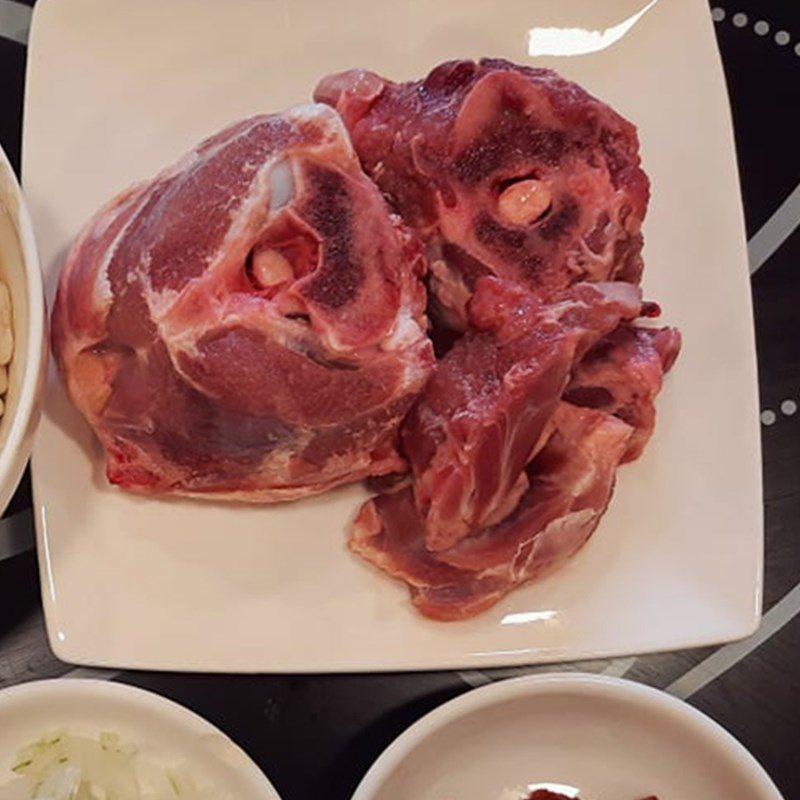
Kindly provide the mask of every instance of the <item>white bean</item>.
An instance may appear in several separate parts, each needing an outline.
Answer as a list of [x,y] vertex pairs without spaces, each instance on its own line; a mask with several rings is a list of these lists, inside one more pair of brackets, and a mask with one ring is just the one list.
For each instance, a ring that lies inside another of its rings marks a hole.
[[13,354],[14,344],[11,301],[9,290],[5,284],[0,281],[0,365],[5,365],[9,363]]

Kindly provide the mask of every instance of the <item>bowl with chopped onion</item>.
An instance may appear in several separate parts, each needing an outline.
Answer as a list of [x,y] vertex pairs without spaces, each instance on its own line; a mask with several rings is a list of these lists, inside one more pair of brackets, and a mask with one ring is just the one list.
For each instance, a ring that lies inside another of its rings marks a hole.
[[31,223],[20,188],[4,152],[0,148],[0,514],[5,509],[19,482],[30,454],[33,437],[40,415],[40,402],[46,367],[46,319],[42,277]]
[[281,800],[269,781],[252,760],[222,732],[191,711],[156,694],[115,682],[73,678],[35,682],[0,691],[0,800]]

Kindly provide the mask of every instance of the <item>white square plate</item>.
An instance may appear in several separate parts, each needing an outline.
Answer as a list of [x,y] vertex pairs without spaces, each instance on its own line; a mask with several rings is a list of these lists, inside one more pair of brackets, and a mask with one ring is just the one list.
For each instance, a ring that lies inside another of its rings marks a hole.
[[[527,31],[536,25],[607,32],[590,38],[599,46],[610,43],[645,0],[440,0],[235,1],[157,0],[41,0],[36,9],[30,46],[24,145],[24,179],[51,296],[64,254],[80,226],[102,202],[130,182],[151,175],[207,134],[240,117],[307,101],[319,76],[353,66],[369,67],[397,79],[419,77],[444,58],[490,55],[553,65],[631,118],[640,128],[644,163],[654,186],[646,227],[646,294],[663,304],[665,321],[681,327],[686,347],[660,398],[658,429],[643,459],[620,470],[617,493],[595,536],[564,570],[510,595],[492,610],[468,622],[444,624],[422,619],[410,607],[405,589],[347,552],[345,530],[364,490],[354,487],[288,506],[256,507],[134,497],[105,484],[100,450],[51,373],[34,460],[34,484],[44,600],[51,643],[58,657],[73,663],[139,668],[216,671],[339,671],[509,665],[695,646],[743,637],[759,620],[762,555],[761,475],[754,347],[746,254],[732,135],[723,77],[705,0],[659,0],[614,45],[572,58],[530,58]],[[554,41],[573,42],[574,30]]]

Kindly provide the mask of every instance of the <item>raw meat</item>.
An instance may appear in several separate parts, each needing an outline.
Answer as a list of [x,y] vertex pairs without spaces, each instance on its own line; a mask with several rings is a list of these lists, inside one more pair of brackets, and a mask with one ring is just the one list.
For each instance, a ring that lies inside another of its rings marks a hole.
[[424,259],[420,243],[388,209],[377,188],[363,174],[340,119],[328,106],[310,105],[280,115],[259,115],[235,124],[202,143],[171,168],[114,198],[86,225],[65,263],[52,317],[52,344],[71,399],[87,418],[106,449],[108,480],[129,490],[227,497],[250,501],[277,501],[317,493],[342,483],[405,468],[395,445],[398,427],[433,366],[432,348],[425,332]]
[[[546,789],[536,789],[524,800],[581,800],[581,798],[577,797],[573,794],[568,795]],[[656,796],[652,795],[645,798],[641,800],[659,800]]]
[[446,322],[463,329],[467,321],[466,306],[477,279],[484,274],[514,280],[543,295],[579,281],[623,280],[638,283],[642,271],[641,228],[649,197],[649,181],[640,167],[636,128],[582,88],[547,69],[524,67],[499,59],[483,59],[478,62],[460,60],[442,63],[423,80],[399,84],[359,68],[322,79],[314,97],[333,106],[341,113],[366,172],[388,196],[405,220],[421,234],[429,248],[432,288]]
[[440,361],[433,376],[402,427],[402,446],[413,470],[415,503],[424,522],[426,547],[433,551],[445,550],[470,533],[502,520],[516,505],[527,486],[524,468],[549,435],[551,418],[569,380],[574,363],[597,341],[618,327],[620,320],[637,318],[642,306],[639,288],[625,283],[580,284],[563,292],[546,305],[518,285],[495,278],[480,278],[469,309],[471,328]]
[[662,386],[664,374],[672,367],[679,353],[681,342],[680,334],[677,329],[667,327],[659,329],[645,328],[633,325],[622,325],[588,352],[577,368],[564,395],[565,399],[574,404],[603,410],[612,413],[633,427],[634,431],[622,462],[632,461],[640,456],[655,427],[655,398]]
[[374,498],[363,506],[353,526],[349,547],[379,568],[407,583],[414,605],[423,615],[439,620],[459,620],[474,616],[499,601],[511,589],[561,565],[587,541],[610,501],[616,469],[625,452],[632,428],[608,413],[561,403],[555,412],[553,434],[527,470],[529,486],[516,508],[501,522],[443,552],[433,553],[426,548],[424,522],[417,510],[410,487]]
[[[350,548],[409,586],[414,604],[426,617],[463,620],[496,603],[513,588],[561,565],[589,539],[610,500],[619,463],[639,456],[655,424],[654,399],[681,346],[677,330],[646,328],[636,318],[658,316],[658,306],[641,300],[642,223],[650,196],[634,126],[587,92],[549,70],[517,66],[498,58],[442,63],[423,80],[398,84],[361,69],[323,78],[314,95],[322,103],[244,120],[208,139],[154,179],[130,188],[101,209],[82,231],[65,263],[52,316],[52,345],[71,400],[86,417],[106,450],[108,480],[129,490],[269,502],[298,498],[367,477],[382,493],[363,505],[351,530]],[[434,321],[439,362],[435,363],[426,307]]]

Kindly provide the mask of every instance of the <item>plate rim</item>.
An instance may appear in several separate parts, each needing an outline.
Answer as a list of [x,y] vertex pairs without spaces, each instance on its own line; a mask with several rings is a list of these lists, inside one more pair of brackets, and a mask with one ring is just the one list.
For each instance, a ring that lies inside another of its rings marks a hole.
[[680,724],[708,742],[716,743],[746,771],[761,795],[760,800],[785,800],[764,768],[745,746],[721,725],[690,704],[659,689],[628,679],[583,672],[565,672],[561,671],[504,679],[468,691],[430,711],[403,731],[385,748],[363,776],[350,800],[372,800],[384,781],[402,762],[407,755],[427,738],[450,723],[467,715],[520,696],[532,697],[567,692],[579,692],[585,695],[611,700],[632,699]]
[[262,663],[228,663],[227,668],[221,670],[204,664],[169,661],[156,662],[151,659],[117,661],[112,658],[99,658],[72,651],[69,646],[70,637],[63,637],[56,622],[56,609],[49,595],[50,580],[45,545],[37,532],[36,540],[39,578],[45,612],[46,632],[49,645],[59,660],[72,666],[119,670],[164,671],[188,674],[210,674],[221,671],[244,675],[262,675],[293,674],[297,675],[338,674],[410,673],[432,671],[484,670],[553,665],[599,659],[634,657],[675,652],[685,649],[720,646],[745,640],[759,629],[763,614],[761,608],[761,582],[755,591],[756,602],[753,616],[737,625],[732,625],[730,632],[723,637],[704,634],[692,638],[682,637],[681,644],[667,643],[656,646],[644,644],[631,650],[610,645],[605,649],[587,646],[582,648],[563,646],[555,648],[534,647],[515,653],[502,653],[502,663],[494,652],[483,659],[472,652],[447,660],[407,660],[402,664],[366,663],[362,660],[327,668],[301,661],[266,666]]

